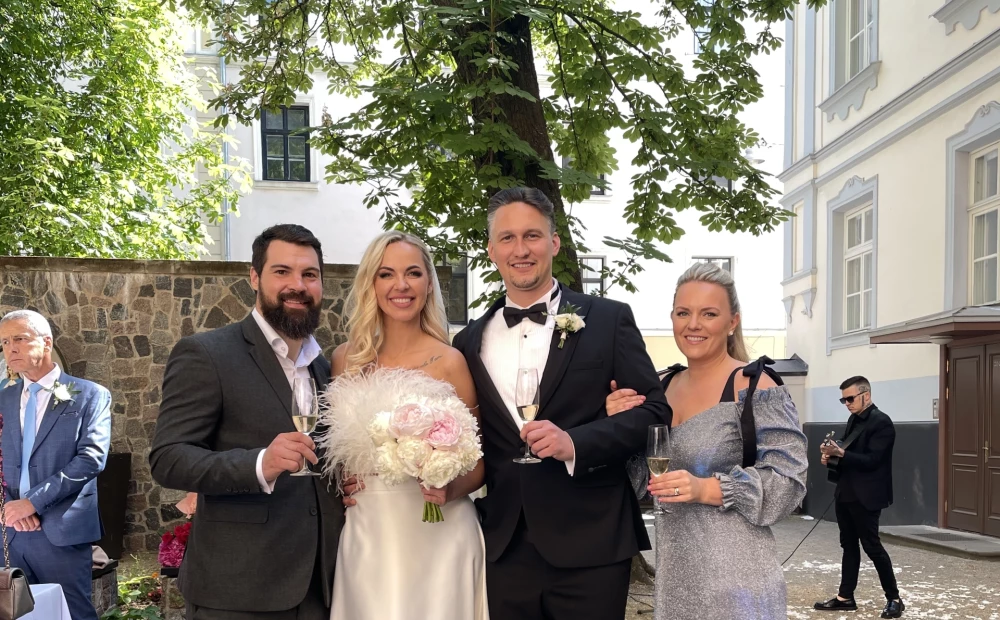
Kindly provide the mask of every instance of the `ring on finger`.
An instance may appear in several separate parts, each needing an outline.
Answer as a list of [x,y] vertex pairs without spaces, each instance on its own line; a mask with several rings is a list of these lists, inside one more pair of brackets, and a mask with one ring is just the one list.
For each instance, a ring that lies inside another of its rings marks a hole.
[[674,496],[678,496],[680,495],[680,491],[679,487],[675,487],[674,492]]

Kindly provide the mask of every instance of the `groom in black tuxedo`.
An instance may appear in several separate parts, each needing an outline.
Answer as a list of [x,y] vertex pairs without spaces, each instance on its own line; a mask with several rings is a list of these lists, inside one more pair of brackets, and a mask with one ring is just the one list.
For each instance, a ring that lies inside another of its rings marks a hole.
[[[514,188],[500,191],[491,198],[488,209],[489,255],[501,274],[508,294],[454,338],[454,346],[465,354],[476,384],[481,413],[487,496],[477,501],[486,543],[488,603],[492,620],[606,620],[624,617],[632,556],[651,547],[625,467],[627,459],[644,448],[649,425],[670,423],[671,413],[628,305],[574,292],[554,281],[551,264],[560,247],[552,202],[538,189]],[[514,394],[518,368],[535,368],[540,379],[540,409],[534,422],[523,423],[518,419]],[[642,406],[612,417],[606,414],[605,401],[612,379],[646,397]],[[571,304],[587,326],[564,338],[553,317]],[[523,453],[525,440],[541,462],[521,465],[513,461]]]

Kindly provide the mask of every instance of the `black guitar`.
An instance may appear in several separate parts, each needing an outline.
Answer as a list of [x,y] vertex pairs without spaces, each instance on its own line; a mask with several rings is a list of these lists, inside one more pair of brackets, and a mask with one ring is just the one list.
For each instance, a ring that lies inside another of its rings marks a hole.
[[[830,456],[827,462],[827,477],[829,482],[837,483],[839,479],[839,473],[838,466],[840,461],[840,457]],[[835,431],[830,431],[825,437],[820,446],[840,445],[840,443],[833,439],[836,433]]]

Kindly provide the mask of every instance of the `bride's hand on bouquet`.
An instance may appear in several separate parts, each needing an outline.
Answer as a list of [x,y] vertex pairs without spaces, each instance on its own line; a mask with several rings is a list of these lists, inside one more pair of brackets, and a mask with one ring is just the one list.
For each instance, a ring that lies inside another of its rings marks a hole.
[[613,392],[606,397],[606,409],[609,416],[640,406],[645,400],[645,396],[639,395],[635,390],[629,389],[618,389],[616,380],[612,380],[610,385]]
[[440,489],[431,488],[427,489],[422,484],[420,487],[425,501],[435,504],[439,506],[444,506],[449,501],[448,492],[448,485]]
[[356,477],[352,475],[345,478],[343,482],[343,488],[342,501],[345,507],[350,507],[356,505],[357,501],[350,496],[365,488],[363,483],[359,481]]
[[[664,503],[698,503],[715,504],[709,496],[711,490],[709,486],[713,483],[718,487],[718,481],[714,478],[699,478],[684,470],[674,470],[659,476],[651,476],[648,488],[651,494]],[[718,494],[721,500],[721,488]]]

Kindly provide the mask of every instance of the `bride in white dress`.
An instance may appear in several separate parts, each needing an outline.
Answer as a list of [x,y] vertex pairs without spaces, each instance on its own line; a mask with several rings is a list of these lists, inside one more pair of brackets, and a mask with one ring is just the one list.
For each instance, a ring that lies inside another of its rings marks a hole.
[[[458,478],[443,489],[424,489],[415,479],[390,487],[370,472],[351,472],[365,475],[360,486],[349,480],[345,486],[346,521],[340,540],[334,581],[331,620],[411,620],[419,617],[438,620],[488,620],[484,544],[476,510],[468,495],[483,486],[484,470],[481,460],[470,473]],[[418,238],[399,232],[386,232],[375,239],[364,253],[347,304],[349,340],[335,349],[332,362],[334,379],[343,373],[376,372],[381,368],[416,369],[450,385],[478,419],[475,387],[463,355],[449,345],[447,322],[440,288],[428,249]],[[420,520],[425,500],[442,506],[444,522],[427,524]]]

